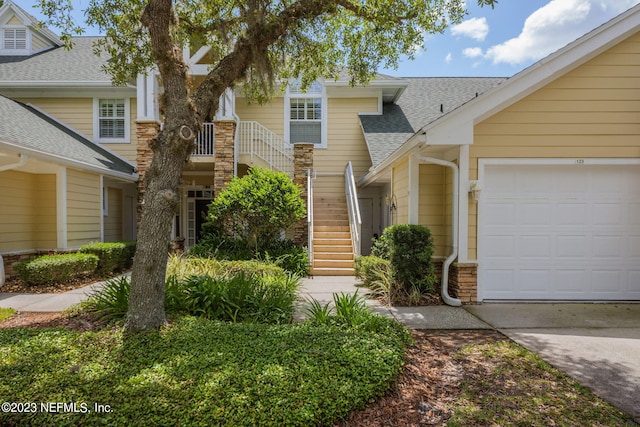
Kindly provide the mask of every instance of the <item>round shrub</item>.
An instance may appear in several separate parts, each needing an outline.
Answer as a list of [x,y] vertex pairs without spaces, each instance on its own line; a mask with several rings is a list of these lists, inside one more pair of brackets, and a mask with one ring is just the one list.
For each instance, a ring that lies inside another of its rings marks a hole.
[[251,250],[257,250],[264,244],[270,241],[281,231],[292,225],[305,216],[306,211],[300,188],[285,174],[261,168],[251,168],[248,175],[241,178],[234,178],[225,189],[221,191],[210,205],[208,216],[209,221],[203,229],[242,239]]
[[422,292],[431,293],[435,291],[436,278],[434,272],[434,266],[432,261],[433,249],[433,239],[429,229],[421,225],[400,224],[387,227],[381,236],[373,245],[372,255],[389,260],[391,264],[394,278],[397,282],[401,283],[405,290],[410,291],[414,288]]

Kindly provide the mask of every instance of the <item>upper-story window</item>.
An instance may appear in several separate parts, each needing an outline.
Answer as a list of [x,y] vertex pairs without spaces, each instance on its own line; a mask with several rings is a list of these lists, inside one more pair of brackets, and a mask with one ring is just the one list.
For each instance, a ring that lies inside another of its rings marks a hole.
[[28,34],[26,28],[22,27],[4,27],[1,32],[2,40],[2,50],[7,54],[18,54],[22,55],[28,53]]
[[94,99],[94,135],[97,141],[102,142],[130,142],[129,117],[129,100],[125,98],[123,99]]
[[312,83],[307,90],[302,92],[300,82],[294,82],[288,86],[285,102],[285,119],[287,123],[285,125],[285,139],[292,144],[300,142],[311,143],[316,144],[320,147],[326,147],[327,120],[326,119],[326,95],[323,86],[317,82]]

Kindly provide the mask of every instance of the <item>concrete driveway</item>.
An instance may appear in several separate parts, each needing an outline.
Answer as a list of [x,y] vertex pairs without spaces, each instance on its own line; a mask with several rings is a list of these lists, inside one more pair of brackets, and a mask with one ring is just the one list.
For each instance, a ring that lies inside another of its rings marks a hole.
[[569,375],[601,397],[634,417],[636,422],[640,424],[640,304],[624,304],[614,303],[600,304],[566,303],[485,303],[475,306],[467,306],[465,309],[518,343],[540,355],[543,359]]

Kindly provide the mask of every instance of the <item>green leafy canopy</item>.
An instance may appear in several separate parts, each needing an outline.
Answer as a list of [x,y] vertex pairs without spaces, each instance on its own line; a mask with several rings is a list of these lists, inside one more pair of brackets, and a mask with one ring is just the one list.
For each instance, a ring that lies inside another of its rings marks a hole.
[[[183,46],[189,41],[193,52],[200,46],[210,46],[214,66],[233,51],[244,38],[251,39],[253,30],[286,26],[286,31],[267,48],[266,55],[257,48],[251,54],[253,63],[238,80],[244,81],[246,91],[258,98],[268,97],[274,80],[285,81],[293,77],[303,77],[303,86],[320,77],[335,78],[343,70],[347,70],[352,84],[367,82],[379,67],[395,68],[402,54],[412,57],[423,44],[425,34],[441,32],[449,25],[460,22],[466,14],[464,0],[286,0],[279,1],[255,0],[244,1],[230,0],[179,0],[174,2],[175,19],[171,33],[177,45]],[[91,0],[86,10],[87,24],[99,27],[106,37],[98,43],[97,50],[108,53],[109,57],[108,71],[116,83],[123,84],[149,69],[155,62],[147,27],[140,22],[148,0]],[[81,32],[81,27],[71,18],[71,0],[39,0],[40,5],[45,14],[51,17],[49,22],[64,29],[63,40],[70,42],[69,36]],[[478,0],[478,4],[493,6],[498,0]]]

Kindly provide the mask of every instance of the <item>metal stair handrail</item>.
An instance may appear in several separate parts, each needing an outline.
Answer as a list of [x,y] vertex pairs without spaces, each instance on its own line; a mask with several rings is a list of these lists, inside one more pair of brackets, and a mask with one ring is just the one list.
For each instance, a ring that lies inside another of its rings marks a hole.
[[346,166],[345,171],[345,192],[349,217],[349,222],[351,233],[354,255],[359,257],[361,254],[361,237],[362,223],[358,199],[357,193],[357,189],[351,161],[349,161]]

